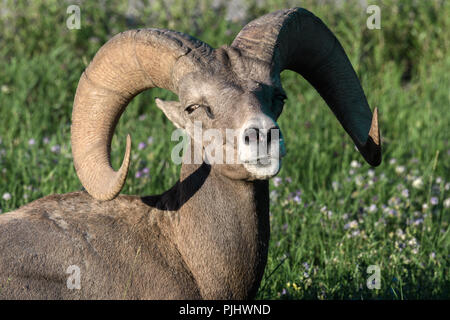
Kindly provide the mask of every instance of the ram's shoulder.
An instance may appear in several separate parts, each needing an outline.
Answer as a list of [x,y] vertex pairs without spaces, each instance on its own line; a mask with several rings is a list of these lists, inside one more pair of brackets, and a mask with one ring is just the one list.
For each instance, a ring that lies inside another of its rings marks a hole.
[[6,213],[0,215],[0,225],[8,223],[18,222],[19,220],[32,222],[36,220],[47,221],[54,223],[63,228],[72,225],[77,225],[82,222],[83,224],[96,223],[103,219],[106,224],[110,221],[119,221],[128,224],[134,224],[148,215],[152,215],[153,208],[147,206],[142,202],[141,197],[125,195],[121,195],[114,199],[109,201],[100,201],[93,198],[86,191],[79,191],[63,194],[54,194],[38,199],[23,206],[14,211]]

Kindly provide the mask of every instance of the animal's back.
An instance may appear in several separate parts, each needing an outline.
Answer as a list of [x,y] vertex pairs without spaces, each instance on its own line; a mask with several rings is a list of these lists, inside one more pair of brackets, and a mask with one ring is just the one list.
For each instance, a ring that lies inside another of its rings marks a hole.
[[[69,194],[49,196],[35,201],[13,212],[0,215],[0,299],[103,299],[198,298],[200,295],[193,279],[178,251],[167,238],[166,232],[160,228],[162,215],[166,214],[143,204],[139,197],[121,196],[112,201],[104,202],[97,201],[84,192],[74,192]],[[78,269],[80,277],[80,289],[70,287],[77,284],[76,280]]]

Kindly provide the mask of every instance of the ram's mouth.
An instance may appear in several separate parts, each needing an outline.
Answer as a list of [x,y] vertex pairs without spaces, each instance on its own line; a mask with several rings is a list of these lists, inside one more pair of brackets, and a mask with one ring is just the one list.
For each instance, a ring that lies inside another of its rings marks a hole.
[[272,158],[270,157],[266,157],[264,158],[259,158],[256,160],[256,164],[259,166],[266,166],[270,165],[270,164],[272,160]]
[[271,178],[278,174],[281,168],[281,158],[267,157],[259,158],[253,161],[249,162],[244,162],[243,164],[245,168],[251,175],[253,179],[263,180]]
[[269,156],[265,156],[267,157],[260,157],[255,159],[247,160],[243,161],[244,164],[261,166],[264,167],[264,166],[268,166],[272,163],[271,162],[275,160],[277,161],[280,159],[274,159],[276,158]]

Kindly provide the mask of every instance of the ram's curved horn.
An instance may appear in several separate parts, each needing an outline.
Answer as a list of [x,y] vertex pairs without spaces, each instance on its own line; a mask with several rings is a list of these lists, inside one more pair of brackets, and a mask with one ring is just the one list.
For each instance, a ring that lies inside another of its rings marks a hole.
[[130,161],[131,139],[128,135],[124,161],[117,172],[111,167],[110,156],[111,141],[115,127],[121,115],[132,98],[144,90],[155,87],[165,88],[177,93],[178,80],[184,75],[195,70],[200,67],[202,60],[212,52],[212,48],[200,41],[184,34],[166,30],[146,29],[128,31],[118,34],[105,44],[99,51],[81,76],[76,93],[72,116],[71,139],[75,169],[81,182],[87,191],[95,198],[101,200],[110,200],[117,196],[124,185]]
[[344,128],[351,137],[361,153],[368,163],[374,166],[380,165],[381,159],[381,146],[378,127],[377,109],[372,114],[356,74],[343,48],[332,32],[325,25],[321,20],[305,9],[299,8],[278,11],[268,14],[247,24],[236,37],[231,46],[240,50],[243,55],[259,59],[270,64],[274,73],[278,73],[286,69],[294,71],[300,74],[311,83],[328,104]]

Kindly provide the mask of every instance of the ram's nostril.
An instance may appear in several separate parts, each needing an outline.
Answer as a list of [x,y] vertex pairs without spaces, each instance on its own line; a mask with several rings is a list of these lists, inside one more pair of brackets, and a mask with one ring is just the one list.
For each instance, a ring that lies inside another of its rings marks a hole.
[[244,131],[244,136],[243,134],[245,144],[247,145],[251,143],[249,142],[258,142],[260,137],[259,129],[257,128],[249,128]]
[[273,137],[272,136],[273,133],[275,133],[275,139],[279,138],[279,135],[278,130],[280,130],[276,127],[273,127],[267,131],[267,144],[271,144],[270,143]]

